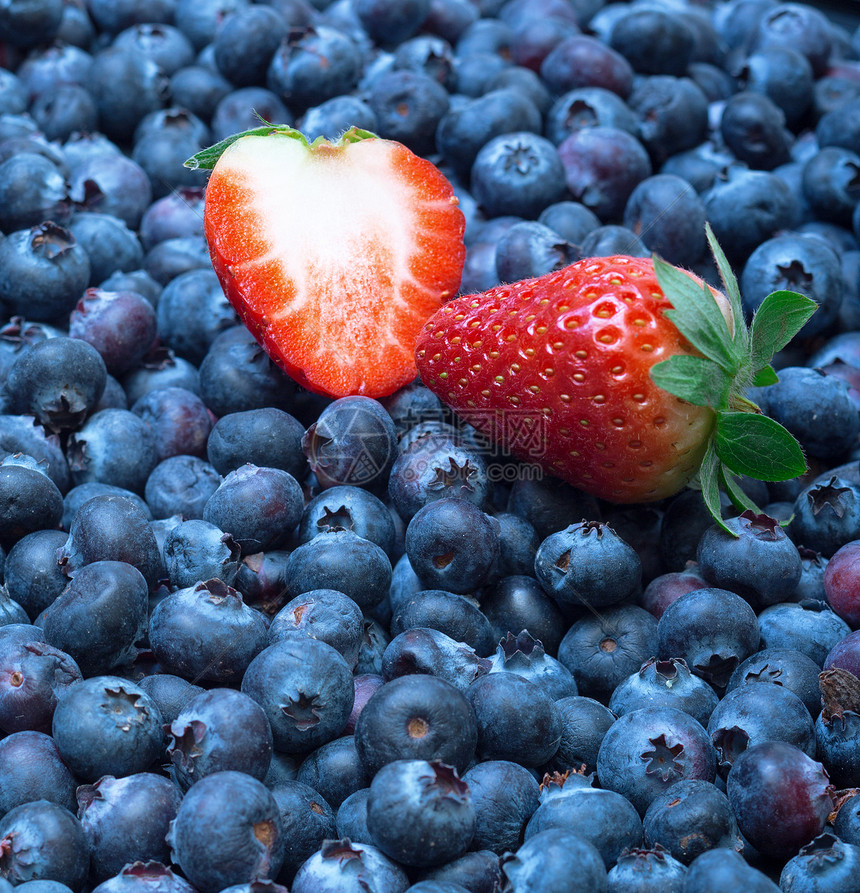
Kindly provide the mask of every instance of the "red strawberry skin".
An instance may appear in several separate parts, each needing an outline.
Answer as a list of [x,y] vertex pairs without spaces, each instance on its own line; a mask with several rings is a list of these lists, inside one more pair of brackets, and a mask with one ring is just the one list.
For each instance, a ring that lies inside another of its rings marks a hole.
[[[605,258],[588,258],[545,276],[497,287],[482,294],[462,296],[444,305],[424,326],[416,346],[417,365],[423,382],[462,417],[516,456],[606,500],[623,503],[656,501],[680,490],[699,469],[715,419],[713,410],[685,402],[656,386],[649,377],[651,367],[675,354],[699,355],[663,312],[672,307],[658,284],[651,259],[616,256]],[[731,327],[729,306],[721,293],[713,293]]]
[[332,397],[358,394],[377,398],[391,393],[415,378],[414,343],[422,324],[458,289],[464,260],[464,218],[450,184],[434,166],[397,142],[375,138],[310,145],[282,133],[242,136],[221,154],[207,185],[204,220],[212,263],[225,293],[247,327],[279,366],[306,389]]

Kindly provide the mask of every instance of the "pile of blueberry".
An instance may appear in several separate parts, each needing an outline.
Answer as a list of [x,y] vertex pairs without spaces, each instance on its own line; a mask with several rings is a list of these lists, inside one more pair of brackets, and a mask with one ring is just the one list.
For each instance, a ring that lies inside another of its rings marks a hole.
[[[715,890],[857,893],[860,865],[860,30],[807,5],[766,0],[269,0],[14,0],[0,4],[0,890],[45,893],[404,893],[704,893]],[[734,537],[714,526],[696,489],[647,507],[605,504],[500,453],[417,382],[385,399],[316,397],[285,377],[238,322],[211,267],[202,228],[205,176],[182,163],[210,143],[258,124],[258,116],[330,138],[356,124],[431,158],[452,181],[467,219],[464,293],[548,271],[587,255],[655,252],[714,281],[703,234],[707,219],[738,272],[748,312],[776,288],[801,290],[820,305],[810,324],[778,359],[780,382],[754,397],[802,442],[811,470],[785,483],[742,482],[763,513],[724,511]]]

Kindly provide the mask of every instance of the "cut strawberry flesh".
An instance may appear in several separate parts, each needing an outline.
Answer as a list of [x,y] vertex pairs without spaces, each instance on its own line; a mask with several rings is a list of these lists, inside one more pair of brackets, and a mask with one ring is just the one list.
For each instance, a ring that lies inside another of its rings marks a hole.
[[415,378],[414,343],[421,326],[458,287],[465,253],[463,245],[464,218],[449,183],[433,165],[397,143],[374,138],[340,146],[324,143],[309,148],[291,137],[276,135],[243,137],[223,153],[207,186],[205,223],[212,261],[227,296],[250,331],[290,376],[312,391],[336,397],[351,394],[385,396]]

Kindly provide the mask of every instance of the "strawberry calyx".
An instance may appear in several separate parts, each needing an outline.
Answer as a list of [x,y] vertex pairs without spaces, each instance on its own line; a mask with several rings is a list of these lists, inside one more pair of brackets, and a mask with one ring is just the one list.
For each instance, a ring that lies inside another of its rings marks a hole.
[[377,135],[371,132],[354,126],[345,131],[336,140],[330,140],[323,136],[319,136],[310,142],[302,132],[287,125],[276,125],[264,121],[263,126],[234,134],[193,155],[184,162],[184,166],[192,170],[211,170],[226,150],[239,139],[248,136],[268,136],[277,134],[296,140],[309,150],[317,149],[326,145],[335,149],[367,139],[377,139]]
[[697,479],[707,508],[717,524],[726,532],[736,536],[721,520],[719,489],[723,489],[737,509],[761,512],[739,487],[738,476],[743,475],[763,481],[785,481],[804,473],[808,469],[801,446],[787,429],[764,413],[746,394],[751,387],[766,387],[779,381],[771,363],[773,356],[796,336],[818,307],[814,301],[796,292],[781,290],[767,295],[747,326],[737,280],[709,225],[706,226],[707,237],[732,311],[732,331],[707,285],[699,284],[681,270],[655,256],[653,261],[657,281],[674,308],[664,312],[701,356],[675,355],[651,368],[650,375],[656,386],[687,402],[712,409],[716,418]]

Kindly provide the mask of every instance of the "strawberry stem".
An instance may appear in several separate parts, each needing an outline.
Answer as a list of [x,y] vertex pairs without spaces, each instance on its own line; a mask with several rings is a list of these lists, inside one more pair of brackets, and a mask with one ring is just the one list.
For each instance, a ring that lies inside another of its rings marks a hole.
[[285,125],[276,125],[264,121],[263,126],[247,130],[230,136],[192,156],[184,162],[184,166],[192,170],[204,169],[211,170],[229,147],[238,140],[248,136],[264,137],[269,136],[281,136],[296,140],[312,150],[327,146],[335,149],[367,139],[378,139],[377,134],[355,127],[350,128],[333,141],[319,135],[311,144],[305,135],[295,128]]
[[799,443],[783,426],[765,415],[745,394],[750,386],[766,387],[779,380],[770,364],[774,354],[786,346],[816,311],[817,303],[795,292],[782,291],[771,293],[762,303],[748,328],[745,320],[737,281],[708,224],[705,230],[732,309],[734,331],[730,332],[710,288],[698,286],[690,276],[655,257],[654,266],[659,284],[673,307],[665,313],[703,358],[676,356],[654,366],[650,375],[657,386],[686,401],[712,408],[717,418],[699,474],[703,498],[715,522],[727,532],[732,533],[721,519],[719,489],[724,489],[736,506],[757,509],[734,482],[734,475],[741,474],[764,481],[788,480],[805,472],[807,466]]

